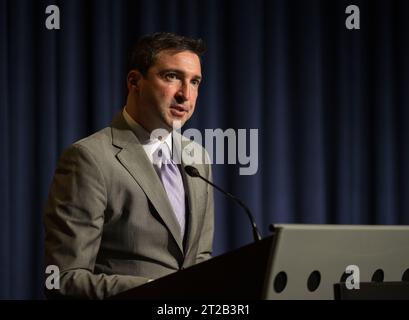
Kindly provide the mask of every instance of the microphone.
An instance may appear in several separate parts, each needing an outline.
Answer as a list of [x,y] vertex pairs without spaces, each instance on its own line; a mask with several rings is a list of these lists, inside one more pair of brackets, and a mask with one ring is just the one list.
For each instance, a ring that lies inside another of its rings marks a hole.
[[254,240],[256,242],[261,240],[261,236],[255,222],[254,218],[251,213],[248,207],[239,199],[233,195],[228,192],[225,191],[208,180],[200,175],[199,171],[195,167],[187,165],[184,168],[187,174],[192,177],[197,177],[201,179],[209,184],[224,194],[228,197],[232,199],[242,207],[246,212],[249,218],[251,223]]

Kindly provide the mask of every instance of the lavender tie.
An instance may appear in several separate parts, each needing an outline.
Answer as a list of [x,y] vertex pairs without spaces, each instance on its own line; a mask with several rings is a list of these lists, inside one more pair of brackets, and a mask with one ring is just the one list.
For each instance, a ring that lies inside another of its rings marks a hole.
[[171,158],[170,153],[169,147],[166,143],[162,143],[158,149],[157,155],[161,158],[160,177],[167,194],[175,215],[180,226],[182,239],[183,239],[185,230],[185,194],[182,177],[180,172],[177,166]]

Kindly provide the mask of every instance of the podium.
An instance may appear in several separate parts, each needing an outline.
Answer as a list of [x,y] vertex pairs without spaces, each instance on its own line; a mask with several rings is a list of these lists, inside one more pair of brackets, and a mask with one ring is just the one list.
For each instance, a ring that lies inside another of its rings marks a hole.
[[177,272],[158,279],[138,287],[128,290],[113,297],[113,299],[181,299],[185,300],[222,299],[262,299],[264,295],[264,287],[269,265],[269,258],[275,237],[271,236],[256,243],[250,244],[238,249]]
[[[250,244],[225,254],[116,295],[112,299],[177,299],[190,300],[217,299],[230,300],[247,299],[251,300],[265,299],[269,300],[292,299],[375,299],[380,298],[409,299],[409,226],[320,225],[279,224],[272,227],[272,235],[258,242]],[[360,289],[347,289],[346,283],[349,277],[353,277],[353,283],[361,283]],[[346,272],[350,265],[355,271],[350,274]]]

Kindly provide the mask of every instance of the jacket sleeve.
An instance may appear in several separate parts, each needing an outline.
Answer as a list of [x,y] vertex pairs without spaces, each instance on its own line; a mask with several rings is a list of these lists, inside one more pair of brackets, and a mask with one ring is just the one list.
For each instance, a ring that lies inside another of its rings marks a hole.
[[[146,283],[149,279],[135,276],[97,274],[93,274],[97,255],[99,250],[104,222],[104,214],[107,203],[107,190],[103,176],[94,157],[85,147],[77,144],[70,147],[63,154],[58,164],[50,190],[44,216],[45,234],[45,266],[54,265],[58,267],[60,272],[58,295],[79,298],[103,299],[136,286]],[[53,295],[46,291],[46,296],[55,296]]]

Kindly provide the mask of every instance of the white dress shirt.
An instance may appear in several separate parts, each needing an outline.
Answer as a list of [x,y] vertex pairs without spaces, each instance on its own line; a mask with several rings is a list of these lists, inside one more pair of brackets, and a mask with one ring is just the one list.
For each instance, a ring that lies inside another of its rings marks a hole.
[[170,151],[172,152],[172,136],[169,132],[163,140],[163,137],[160,139],[153,134],[152,135],[147,131],[128,114],[125,106],[123,110],[123,115],[127,123],[131,128],[139,140],[142,145],[144,150],[146,153],[149,160],[154,164],[158,165],[159,169],[161,167],[161,163],[154,163],[153,156],[154,153],[159,147],[162,143],[166,143],[168,146]]

